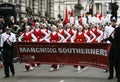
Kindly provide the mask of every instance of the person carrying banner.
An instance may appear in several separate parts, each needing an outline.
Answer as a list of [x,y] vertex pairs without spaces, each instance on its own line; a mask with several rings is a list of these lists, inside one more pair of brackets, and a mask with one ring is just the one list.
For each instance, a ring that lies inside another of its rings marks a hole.
[[[44,23],[43,23],[41,28],[41,32],[40,37],[41,35],[41,41],[39,42],[49,42],[49,38],[51,31],[49,30],[48,29],[46,24]],[[43,32],[43,33],[42,34],[42,32]]]
[[8,78],[10,76],[9,71],[9,67],[11,71],[12,72],[12,76],[16,75],[15,74],[14,65],[13,64],[14,50],[14,42],[16,42],[16,38],[15,34],[11,32],[11,28],[8,27],[8,25],[5,29],[5,32],[1,35],[0,46],[1,47],[3,48],[3,60],[4,68],[5,78]]
[[67,41],[70,37],[71,36],[67,31],[63,29],[63,24],[59,24],[58,27],[58,32],[62,35],[63,35],[65,39],[64,40],[63,42],[67,42]]
[[35,26],[31,32],[37,37],[37,42],[46,42],[46,40],[49,36],[48,32],[47,34],[48,31],[45,27],[45,31],[44,29],[40,29],[39,22],[37,22],[36,21]]
[[89,29],[89,25],[87,24],[85,24],[84,27],[84,33],[88,35],[90,38],[90,42],[94,42],[93,41],[96,37],[96,35]]
[[[114,75],[114,67],[116,72],[116,77],[118,77],[118,65],[117,54],[119,54],[115,52],[116,50],[120,51],[115,47],[117,46],[115,42],[117,40],[115,39],[120,37],[115,37],[115,31],[116,31],[117,27],[116,23],[117,21],[115,18],[114,16],[111,20],[111,24],[110,28],[113,28],[108,30],[109,36],[109,37],[104,39],[104,41],[108,41],[108,40],[112,43],[109,53],[109,75],[108,79],[113,79]],[[119,44],[118,43],[120,42],[117,42],[118,46]],[[120,36],[118,35],[116,35],[116,36]],[[105,30],[105,32],[106,32],[106,31]],[[111,33],[111,34],[110,35],[110,33]]]
[[71,36],[67,41],[67,42],[71,42],[70,38],[75,34],[76,34],[76,31],[72,29],[70,23],[67,23],[66,26],[66,30],[70,35]]
[[[49,36],[45,28],[45,31],[44,29],[40,29],[40,26],[38,21],[37,23],[36,21],[35,26],[32,30],[31,32],[37,37],[37,42],[47,42],[47,39]],[[40,66],[40,63],[38,63],[34,65],[33,63],[33,66]]]
[[92,41],[95,42],[101,42],[103,36],[103,32],[99,29],[98,29],[96,24],[96,27],[94,23],[93,22],[91,30],[96,36],[96,38]]
[[113,31],[108,38],[104,39],[104,41],[107,41],[108,40],[112,43],[111,46],[109,54],[109,75],[108,79],[113,79],[114,75],[114,66],[115,68],[116,74],[117,82],[120,82],[120,69],[119,71],[120,67],[120,42],[119,44],[120,40],[120,26],[117,27],[116,23],[117,21],[115,18],[114,16],[111,20],[112,27],[115,29]]
[[[32,33],[31,32],[31,27],[29,26],[25,26],[25,32],[21,33],[23,34],[18,38],[18,41],[22,42],[20,41],[29,42],[37,42],[37,40],[36,36]],[[30,64],[26,63],[28,64],[25,64],[25,71],[33,70],[33,68],[32,63],[30,67]]]
[[[90,38],[87,34],[83,32],[83,28],[84,27],[80,26],[77,28],[78,32],[76,34],[71,37],[71,42],[79,43],[83,43],[90,42]],[[77,71],[80,71],[81,68],[84,68],[84,66],[81,66],[81,67],[77,65],[74,65],[75,68],[77,68]]]
[[[50,42],[53,43],[58,43],[63,42],[64,38],[65,37],[58,32],[57,33],[57,28],[54,24],[51,28],[52,32],[50,34]],[[59,69],[59,65],[55,64],[51,65],[52,68],[50,70],[50,71],[54,71]]]

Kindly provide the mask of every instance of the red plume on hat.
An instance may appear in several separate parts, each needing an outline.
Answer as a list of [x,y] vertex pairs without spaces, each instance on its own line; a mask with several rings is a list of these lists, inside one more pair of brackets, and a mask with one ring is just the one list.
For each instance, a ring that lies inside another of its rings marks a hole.
[[102,11],[98,17],[101,21],[102,16]]

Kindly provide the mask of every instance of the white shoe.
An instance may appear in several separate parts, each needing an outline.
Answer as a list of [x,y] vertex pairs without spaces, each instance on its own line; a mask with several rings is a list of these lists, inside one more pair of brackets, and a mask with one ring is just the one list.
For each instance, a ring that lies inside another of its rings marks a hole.
[[37,67],[37,64],[35,64],[35,67]]
[[31,72],[33,69],[33,67],[31,65],[30,68]]
[[3,66],[3,63],[0,63],[0,68],[4,67]]
[[64,65],[60,65],[60,67],[64,67]]
[[57,65],[57,70],[59,70],[60,65]]
[[25,69],[24,68],[24,72],[30,71]]
[[51,72],[56,70],[53,68],[50,69]]
[[81,69],[80,65],[79,67],[78,65],[77,71],[80,71]]

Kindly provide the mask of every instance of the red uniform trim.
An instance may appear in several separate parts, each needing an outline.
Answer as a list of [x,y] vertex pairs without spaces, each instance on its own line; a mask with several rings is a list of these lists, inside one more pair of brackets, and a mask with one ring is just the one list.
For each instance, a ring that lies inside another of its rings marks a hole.
[[26,33],[24,33],[23,36],[24,41],[27,42],[32,42],[32,33],[29,33],[27,36]]
[[59,41],[59,37],[57,32],[54,36],[51,32],[50,37],[51,37],[50,41],[53,42],[58,42]]
[[38,43],[41,37],[40,34],[41,34],[41,30],[39,28],[38,32],[35,28],[34,31],[35,32],[33,32],[36,37],[37,37],[37,38]]
[[97,32],[97,27],[95,30],[91,30],[96,36],[96,38],[92,41],[94,42],[98,42],[96,40],[100,35],[101,34]]
[[82,32],[79,36],[79,33],[76,33],[76,37],[75,42],[86,42],[86,39],[84,35],[84,32]]
[[67,42],[71,42],[70,38],[73,36],[73,33],[71,28],[68,32],[71,36],[67,41]]

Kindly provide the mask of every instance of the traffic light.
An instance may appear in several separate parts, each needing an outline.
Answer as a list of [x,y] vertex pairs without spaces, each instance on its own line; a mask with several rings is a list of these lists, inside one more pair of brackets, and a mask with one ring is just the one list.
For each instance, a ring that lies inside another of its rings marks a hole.
[[89,9],[90,14],[93,14],[93,6],[91,5],[90,4]]

